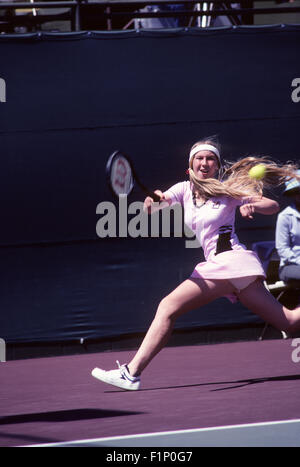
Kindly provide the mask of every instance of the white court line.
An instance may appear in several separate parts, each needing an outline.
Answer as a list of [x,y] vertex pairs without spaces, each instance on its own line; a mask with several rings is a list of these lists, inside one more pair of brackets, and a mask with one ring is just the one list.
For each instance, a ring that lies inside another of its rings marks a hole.
[[[292,419],[294,420],[289,420],[243,424],[220,426],[195,429],[189,429],[157,432],[109,437],[97,438],[78,440],[53,443],[30,445],[27,447],[61,447],[59,446],[70,447],[78,445],[84,446],[84,444],[89,445],[93,444],[95,445],[99,444],[105,447],[105,443],[114,443],[132,440],[144,439],[156,437],[177,436],[192,434],[197,434],[213,432],[219,432],[223,430],[233,430],[238,429],[274,427],[279,426],[295,424],[300,424],[300,419]],[[118,444],[107,444],[111,446],[118,446]],[[299,447],[300,445],[300,437],[299,439]]]

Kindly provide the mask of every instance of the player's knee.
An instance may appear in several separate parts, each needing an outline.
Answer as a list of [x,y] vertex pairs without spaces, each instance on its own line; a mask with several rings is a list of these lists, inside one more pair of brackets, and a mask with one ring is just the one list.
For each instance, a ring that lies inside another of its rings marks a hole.
[[291,334],[295,332],[299,331],[300,327],[300,322],[298,316],[297,318],[297,314],[294,313],[294,310],[285,309],[285,314],[287,318],[287,321],[285,327],[284,325],[284,329],[281,329],[281,330]]
[[291,318],[287,327],[284,331],[291,334],[300,330],[300,324],[299,319],[297,319]]
[[161,300],[161,301],[158,307],[157,312],[157,317],[163,318],[166,319],[176,319],[176,315],[179,311],[177,306],[175,302],[167,297],[166,297]]

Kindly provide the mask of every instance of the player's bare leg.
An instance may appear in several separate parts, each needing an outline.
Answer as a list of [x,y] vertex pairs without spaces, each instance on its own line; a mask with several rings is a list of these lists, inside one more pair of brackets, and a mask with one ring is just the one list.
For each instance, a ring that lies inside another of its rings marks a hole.
[[300,329],[300,307],[295,308],[294,310],[290,310],[281,304],[270,294],[261,281],[257,280],[239,293],[239,299],[243,305],[244,305],[250,310],[259,316],[265,321],[281,331],[294,332]]
[[140,347],[134,357],[128,365],[129,370],[131,375],[139,375],[154,357],[167,343],[173,330],[176,319],[181,315],[187,312],[200,307],[226,294],[233,293],[235,289],[229,281],[225,280],[216,280],[188,279],[181,284],[172,292],[161,301],[158,308],[154,319]]
[[234,292],[235,290],[232,284],[226,280],[202,280],[188,279],[178,286],[175,290],[162,300],[158,308],[154,319],[140,347],[131,362],[127,365],[121,365],[117,361],[118,369],[106,371],[100,368],[93,368],[92,375],[97,379],[103,382],[128,390],[138,390],[140,387],[140,374],[154,357],[167,343],[173,329],[176,318],[192,309],[196,309],[220,297]]

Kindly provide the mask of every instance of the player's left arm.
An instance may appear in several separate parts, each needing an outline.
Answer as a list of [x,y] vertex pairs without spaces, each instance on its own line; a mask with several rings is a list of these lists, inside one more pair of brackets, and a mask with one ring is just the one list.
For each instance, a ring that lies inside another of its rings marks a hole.
[[280,208],[279,204],[275,201],[271,199],[264,197],[258,197],[253,199],[248,203],[243,204],[240,208],[240,212],[242,216],[253,220],[253,214],[257,213],[265,215],[271,215],[275,214],[279,212]]

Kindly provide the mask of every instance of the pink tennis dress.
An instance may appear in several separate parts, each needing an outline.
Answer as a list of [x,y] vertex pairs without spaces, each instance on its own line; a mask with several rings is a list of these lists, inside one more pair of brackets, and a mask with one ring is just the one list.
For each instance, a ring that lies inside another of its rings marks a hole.
[[[265,278],[265,272],[258,257],[253,251],[247,250],[245,246],[240,243],[235,231],[235,215],[237,207],[250,201],[250,199],[239,200],[226,196],[216,197],[209,199],[202,207],[195,206],[190,181],[177,183],[164,193],[171,199],[171,204],[180,203],[184,208],[184,217],[185,223],[192,231],[196,236],[203,250],[206,261],[197,264],[191,275],[192,278],[215,279],[229,279],[242,278],[253,276]],[[229,295],[228,297],[233,303],[237,299]]]

